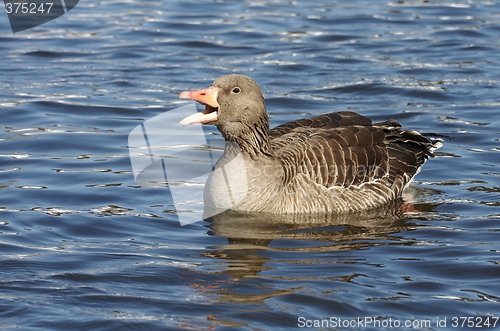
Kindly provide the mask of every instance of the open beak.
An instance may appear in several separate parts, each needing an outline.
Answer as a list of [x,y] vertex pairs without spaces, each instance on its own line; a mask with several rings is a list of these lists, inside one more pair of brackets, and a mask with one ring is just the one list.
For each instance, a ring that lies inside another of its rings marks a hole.
[[219,88],[212,86],[208,88],[196,91],[187,91],[180,93],[178,97],[182,99],[190,99],[198,102],[205,105],[205,111],[194,114],[183,119],[179,124],[183,126],[194,124],[203,124],[207,123],[212,122],[218,119],[218,115],[219,105],[217,101],[217,97]]

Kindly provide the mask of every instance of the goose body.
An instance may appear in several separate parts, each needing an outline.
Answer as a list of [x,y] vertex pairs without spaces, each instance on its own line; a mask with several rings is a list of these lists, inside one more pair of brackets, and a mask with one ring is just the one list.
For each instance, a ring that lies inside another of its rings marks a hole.
[[[358,211],[377,207],[399,197],[429,157],[433,157],[433,151],[442,145],[440,141],[433,141],[414,131],[403,129],[400,123],[392,120],[374,123],[366,117],[350,111],[330,113],[313,117],[292,121],[270,129],[263,96],[257,84],[250,77],[239,75],[227,75],[216,80],[208,89],[181,93],[179,97],[192,99],[206,105],[205,111],[191,116],[181,121],[181,125],[204,123],[214,123],[226,141],[225,152],[214,167],[225,171],[213,171],[206,182],[204,196],[205,204],[213,208],[250,212],[283,213],[313,213]],[[231,192],[231,200],[228,204],[228,186]],[[239,157],[240,162],[230,162]]]

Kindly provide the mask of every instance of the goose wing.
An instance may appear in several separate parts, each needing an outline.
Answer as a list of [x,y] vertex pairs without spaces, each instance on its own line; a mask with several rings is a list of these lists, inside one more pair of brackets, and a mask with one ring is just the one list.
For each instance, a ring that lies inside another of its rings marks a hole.
[[348,187],[372,181],[387,176],[390,170],[388,149],[384,141],[385,137],[384,130],[378,127],[353,125],[355,126],[338,127],[329,129],[319,128],[309,128],[297,127],[280,137],[273,140],[272,142],[276,157],[281,160],[285,171],[285,181],[291,180],[298,174],[305,174],[316,183],[327,188],[336,187]]
[[396,194],[399,194],[419,171],[424,162],[433,155],[432,151],[440,146],[436,143],[414,131],[407,131],[403,130],[400,123],[392,120],[373,124],[368,118],[352,112],[340,112],[290,122],[277,127],[271,131],[273,137],[272,144],[276,157],[282,162],[285,173],[285,182],[290,181],[298,174],[305,174],[314,182],[327,188],[359,186],[365,183],[374,183],[384,178],[384,185],[393,187]]

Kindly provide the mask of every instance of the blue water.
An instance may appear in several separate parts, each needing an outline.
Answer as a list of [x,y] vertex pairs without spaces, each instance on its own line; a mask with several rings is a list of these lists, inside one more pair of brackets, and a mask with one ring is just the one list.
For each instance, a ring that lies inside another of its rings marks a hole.
[[[0,25],[0,330],[285,330],[318,320],[332,321],[371,318],[381,322],[399,321],[403,330],[407,321],[427,330],[468,329],[453,317],[469,317],[488,330],[500,315],[500,171],[498,162],[500,153],[500,1],[261,1],[81,1],[70,13],[38,27],[13,35],[5,13]],[[333,111],[354,110],[375,120],[397,119],[407,128],[443,136],[446,145],[425,166],[406,196],[413,206],[405,212],[392,206],[363,216],[285,219],[226,215],[180,227],[167,189],[142,187],[134,181],[126,140],[131,130],[145,120],[186,103],[176,97],[182,90],[208,87],[215,78],[228,73],[241,73],[253,77],[263,89],[272,126],[297,118]],[[381,330],[374,323],[351,327],[355,330]],[[335,329],[331,323],[322,329]]]

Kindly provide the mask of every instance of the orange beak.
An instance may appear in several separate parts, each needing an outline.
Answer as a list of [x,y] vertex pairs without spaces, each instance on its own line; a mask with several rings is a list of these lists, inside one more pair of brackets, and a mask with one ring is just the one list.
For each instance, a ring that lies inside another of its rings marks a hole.
[[190,99],[198,102],[205,105],[205,111],[198,113],[194,114],[183,119],[179,124],[183,126],[194,124],[203,124],[207,123],[212,122],[218,119],[218,115],[219,105],[217,101],[217,97],[219,90],[219,88],[212,86],[208,88],[196,91],[186,91],[179,94],[179,98],[184,99]]

